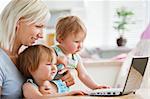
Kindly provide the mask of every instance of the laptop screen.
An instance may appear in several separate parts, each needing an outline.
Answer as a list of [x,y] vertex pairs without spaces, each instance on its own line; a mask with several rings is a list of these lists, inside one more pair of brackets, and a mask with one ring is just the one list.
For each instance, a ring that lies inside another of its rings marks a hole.
[[124,88],[123,93],[128,93],[134,91],[136,91],[139,87],[140,89],[140,87],[142,80],[142,79],[144,75],[145,71],[148,61],[148,57],[135,57],[137,58],[133,58],[132,61],[130,69],[128,74]]

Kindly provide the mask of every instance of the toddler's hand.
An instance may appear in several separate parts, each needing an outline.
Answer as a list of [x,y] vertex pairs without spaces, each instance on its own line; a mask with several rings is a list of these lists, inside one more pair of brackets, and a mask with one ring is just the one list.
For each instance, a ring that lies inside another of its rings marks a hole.
[[100,85],[95,88],[96,89],[106,89],[111,87],[108,86],[102,86]]
[[69,96],[74,96],[81,95],[82,96],[86,94],[82,91],[78,90],[75,91],[72,91],[67,94]]

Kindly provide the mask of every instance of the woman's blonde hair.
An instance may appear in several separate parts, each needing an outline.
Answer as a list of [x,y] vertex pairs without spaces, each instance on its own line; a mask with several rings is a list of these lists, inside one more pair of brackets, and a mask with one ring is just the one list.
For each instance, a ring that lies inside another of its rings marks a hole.
[[75,16],[67,16],[62,18],[57,22],[56,27],[56,39],[59,43],[59,38],[64,38],[73,33],[74,34],[76,35],[77,33],[81,32],[85,33],[85,37],[86,35],[86,28],[82,21],[81,21],[79,17]]
[[24,18],[26,22],[27,21],[31,23],[28,24],[34,23],[46,21],[49,17],[50,19],[50,15],[48,7],[41,1],[39,0],[11,0],[11,1],[4,9],[0,16],[0,47],[2,47],[11,51],[14,44],[14,41],[16,33],[16,26],[19,19]]
[[53,64],[55,64],[56,60],[56,55],[53,49],[51,48],[49,48],[43,45],[32,45],[34,46],[30,46],[24,50],[24,51],[20,53],[17,59],[17,66],[21,73],[26,77],[31,77],[31,72],[33,72],[38,69],[39,65],[39,64],[42,60],[46,60],[52,63]]

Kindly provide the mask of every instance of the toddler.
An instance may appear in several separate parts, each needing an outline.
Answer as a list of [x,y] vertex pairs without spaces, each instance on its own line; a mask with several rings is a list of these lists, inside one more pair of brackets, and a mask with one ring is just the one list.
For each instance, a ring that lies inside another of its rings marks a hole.
[[[89,75],[86,70],[78,53],[81,49],[82,49],[84,40],[86,36],[86,28],[81,20],[76,16],[68,16],[61,19],[57,22],[56,29],[56,39],[59,44],[58,45],[54,45],[53,47],[57,56],[60,57],[64,57],[67,61],[67,68],[76,69],[78,74],[79,79],[88,87],[92,89],[96,89],[107,88],[106,86],[101,86],[95,83]],[[60,68],[59,66],[58,68]]]
[[33,45],[35,46],[30,46],[21,53],[19,55],[17,61],[17,66],[18,68],[21,72],[27,79],[23,86],[23,94],[25,98],[37,98],[37,96],[41,96],[42,99],[45,97],[60,96],[64,96],[69,95],[80,94],[80,95],[84,94],[80,91],[75,91],[69,92],[69,90],[67,86],[60,80],[53,80],[54,76],[56,75],[57,69],[56,65],[55,65],[57,60],[56,55],[52,48],[49,48],[43,45]]

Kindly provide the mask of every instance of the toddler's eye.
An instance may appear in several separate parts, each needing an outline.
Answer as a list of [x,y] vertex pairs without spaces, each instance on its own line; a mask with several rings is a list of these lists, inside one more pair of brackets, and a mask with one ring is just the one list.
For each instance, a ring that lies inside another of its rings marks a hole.
[[75,43],[79,43],[79,41],[75,41]]

